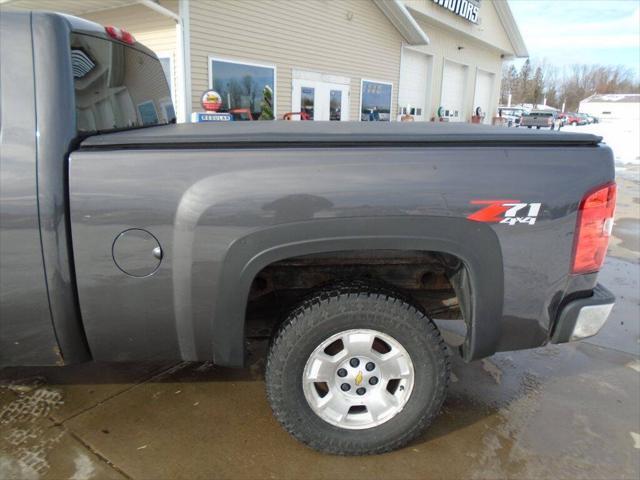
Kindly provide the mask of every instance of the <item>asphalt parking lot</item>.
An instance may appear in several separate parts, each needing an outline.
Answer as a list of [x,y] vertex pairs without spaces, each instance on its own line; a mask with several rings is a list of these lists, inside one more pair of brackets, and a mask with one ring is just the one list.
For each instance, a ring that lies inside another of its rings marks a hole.
[[323,479],[328,478],[499,478],[636,479],[640,477],[640,234],[640,168],[632,165],[618,176],[619,196],[615,234],[600,280],[617,294],[618,301],[603,331],[592,339],[578,343],[503,354],[467,365],[455,360],[450,392],[441,415],[423,436],[401,451],[373,457],[346,458],[319,454],[294,441],[276,423],[267,404],[262,376],[265,344],[252,344],[251,366],[243,370],[224,369],[205,364],[89,364],[60,368],[7,368],[0,371],[0,479],[49,479],[132,478],[136,479],[261,478]]

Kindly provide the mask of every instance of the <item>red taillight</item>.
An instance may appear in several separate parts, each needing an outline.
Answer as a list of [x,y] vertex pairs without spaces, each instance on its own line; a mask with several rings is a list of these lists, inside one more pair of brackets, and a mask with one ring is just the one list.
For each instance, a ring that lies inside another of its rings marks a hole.
[[135,44],[135,39],[133,35],[125,30],[112,26],[106,26],[105,29],[106,32],[110,37],[128,44]]
[[574,248],[572,274],[582,274],[596,272],[600,269],[605,257],[612,228],[616,197],[616,186],[614,182],[600,187],[588,193],[582,200],[579,207]]

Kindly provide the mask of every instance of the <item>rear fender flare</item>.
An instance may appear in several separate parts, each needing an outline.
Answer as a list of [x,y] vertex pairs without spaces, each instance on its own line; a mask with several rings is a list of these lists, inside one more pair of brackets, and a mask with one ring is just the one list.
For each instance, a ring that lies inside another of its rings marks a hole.
[[416,250],[448,253],[459,258],[465,265],[471,290],[467,337],[461,351],[466,361],[494,354],[499,340],[503,303],[503,270],[501,250],[497,236],[488,225],[459,218],[441,217],[409,217],[375,218],[349,218],[318,220],[281,225],[260,230],[238,239],[231,245],[223,261],[212,327],[213,337],[213,359],[217,365],[240,366],[244,364],[244,336],[246,307],[252,282],[257,274],[269,264],[292,257],[339,251],[377,250]]

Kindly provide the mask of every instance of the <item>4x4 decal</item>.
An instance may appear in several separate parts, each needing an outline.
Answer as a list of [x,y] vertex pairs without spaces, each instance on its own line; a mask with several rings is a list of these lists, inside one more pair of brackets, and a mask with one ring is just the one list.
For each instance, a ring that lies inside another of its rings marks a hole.
[[500,223],[510,225],[523,224],[534,225],[540,212],[541,207],[541,203],[523,203],[518,200],[475,200],[470,203],[477,205],[486,205],[485,207],[470,215],[466,218],[476,221],[492,223]]

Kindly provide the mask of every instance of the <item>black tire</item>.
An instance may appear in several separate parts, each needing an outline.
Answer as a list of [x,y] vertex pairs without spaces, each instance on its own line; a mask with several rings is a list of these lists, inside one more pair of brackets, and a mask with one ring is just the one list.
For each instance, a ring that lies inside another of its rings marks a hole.
[[[304,302],[289,315],[276,334],[270,348],[266,370],[267,395],[275,416],[285,429],[297,439],[316,450],[339,455],[358,455],[382,453],[401,447],[420,435],[431,423],[440,410],[445,397],[450,375],[449,352],[435,324],[418,309],[393,293],[357,285],[350,288],[344,287],[323,291]],[[336,333],[355,328],[365,328],[379,331],[392,337],[404,347],[413,362],[415,376],[413,389],[403,409],[386,422],[372,428],[353,430],[337,427],[325,421],[312,410],[305,397],[302,386],[303,371],[308,358],[317,346]]]

